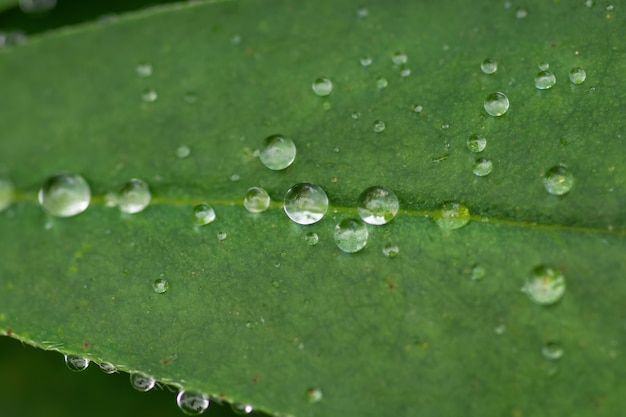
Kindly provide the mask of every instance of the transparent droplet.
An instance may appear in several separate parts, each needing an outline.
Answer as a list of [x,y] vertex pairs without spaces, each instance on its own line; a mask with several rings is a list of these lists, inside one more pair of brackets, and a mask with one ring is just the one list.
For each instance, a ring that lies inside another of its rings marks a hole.
[[367,244],[369,233],[366,225],[361,220],[352,218],[347,218],[338,223],[335,227],[334,232],[334,239],[338,247],[343,251],[349,253],[354,253],[363,249]]
[[251,405],[247,404],[232,403],[231,406],[232,412],[238,415],[246,415],[251,413],[255,410],[254,409]]
[[563,356],[564,352],[563,348],[559,344],[555,342],[547,342],[542,348],[542,353],[544,357],[548,360],[554,361],[558,360]]
[[138,76],[143,78],[151,76],[152,74],[153,69],[151,64],[149,63],[143,62],[136,66],[135,71],[137,75]]
[[313,232],[307,232],[305,235],[305,240],[308,246],[316,246],[319,241],[319,237],[317,233]]
[[151,194],[147,183],[139,179],[133,178],[126,183],[119,191],[117,195],[117,205],[122,212],[131,214],[141,212],[149,205],[151,198]]
[[595,1],[593,0],[585,0],[584,5],[585,3],[585,6],[590,8],[594,6],[595,5]]
[[539,64],[538,67],[540,70],[541,71],[547,71],[549,69],[550,65],[548,62],[543,62]]
[[497,335],[503,335],[506,331],[506,325],[502,323],[500,323],[494,327],[494,333]]
[[382,77],[377,77],[376,82],[376,87],[379,89],[383,89],[387,87],[388,86],[388,82],[387,79],[381,76]]
[[564,165],[558,165],[548,170],[544,176],[543,181],[545,189],[552,195],[564,195],[570,191],[574,183],[574,177]]
[[473,134],[468,137],[466,144],[468,148],[471,152],[478,153],[482,152],[485,148],[487,144],[487,140],[481,135],[477,134]]
[[203,226],[208,224],[214,221],[216,217],[215,212],[212,207],[206,204],[202,203],[197,205],[193,208],[194,218],[194,224],[197,226]]
[[486,274],[486,270],[483,266],[479,265],[474,265],[472,268],[470,278],[475,281],[477,281],[482,280],[485,276]]
[[515,13],[515,17],[518,19],[522,19],[528,16],[528,12],[525,8],[521,8],[521,7],[517,9]]
[[369,56],[362,56],[360,59],[360,64],[364,67],[370,66],[371,65],[373,61],[371,57]]
[[373,124],[373,128],[374,132],[379,133],[383,132],[385,130],[386,126],[384,122],[380,120],[376,120]]
[[500,92],[495,92],[490,94],[485,98],[484,103],[484,108],[489,115],[494,116],[501,116],[505,114],[509,108],[509,99],[504,93]]
[[270,203],[270,197],[264,189],[260,187],[253,187],[248,189],[244,197],[244,205],[247,210],[252,213],[259,213],[265,211],[269,207]]
[[573,68],[569,73],[569,77],[570,81],[574,84],[581,84],[585,81],[586,77],[586,73],[584,69],[577,67],[578,68]]
[[421,113],[422,109],[423,111],[423,106],[418,104],[414,104],[412,107],[412,110],[417,113]]
[[300,183],[291,187],[286,193],[284,199],[284,208],[285,212],[290,219],[296,223],[303,225],[312,224],[322,219],[328,210],[328,198],[325,192],[320,186],[310,183]]
[[141,97],[144,102],[155,102],[158,97],[157,93],[156,91],[152,89],[147,89],[149,90],[145,90],[142,94]]
[[492,74],[496,72],[497,70],[498,65],[497,61],[489,58],[486,59],[481,62],[481,69],[483,73],[488,74]]
[[438,212],[434,216],[436,224],[444,231],[448,231],[460,228],[466,225],[470,220],[470,211],[465,205],[455,202],[449,202],[442,205]]
[[353,112],[351,116],[352,118],[352,119],[356,120],[360,119],[361,115],[360,112]]
[[175,152],[176,156],[180,159],[184,159],[188,157],[190,155],[191,151],[189,147],[185,145],[181,145],[183,146],[178,147]]
[[315,80],[312,85],[312,88],[315,94],[319,96],[327,96],[331,94],[333,87],[332,81],[325,77],[320,77]]
[[76,372],[84,371],[88,367],[90,362],[89,359],[85,358],[75,355],[69,355],[65,354],[64,357],[65,363],[68,368],[73,371]]
[[26,14],[36,15],[37,14],[42,14],[50,11],[56,7],[57,0],[19,0],[19,6],[22,11]]
[[261,162],[268,168],[272,170],[281,170],[287,168],[294,162],[296,155],[296,146],[292,140],[281,135],[278,134],[269,136],[265,139],[261,148],[259,155]]
[[161,278],[154,280],[152,287],[154,292],[160,294],[167,292],[168,288],[169,288],[169,284],[167,280],[162,278]]
[[142,373],[136,372],[130,373],[130,378],[131,386],[135,389],[142,392],[146,392],[150,390],[154,387],[156,383],[155,379],[149,376]]
[[39,202],[45,211],[51,215],[58,217],[70,217],[81,213],[86,210],[89,205],[91,195],[90,188],[86,181],[80,175],[68,173],[59,173],[47,179],[40,190],[38,196]]
[[540,71],[536,76],[534,80],[536,89],[543,90],[549,89],[554,86],[556,82],[556,78],[554,74],[548,71]]
[[402,67],[400,71],[400,76],[404,78],[409,77],[411,73],[411,69],[406,67]]
[[209,398],[205,395],[198,392],[180,390],[176,398],[177,405],[184,414],[195,416],[201,414],[209,407],[210,403]]
[[218,241],[222,241],[226,239],[227,237],[227,233],[225,232],[219,232],[218,231],[217,236]]
[[103,362],[99,364],[99,366],[102,371],[103,372],[107,374],[112,374],[118,372],[118,371],[117,367],[110,363],[106,362]]
[[15,189],[13,184],[9,179],[0,178],[0,212],[1,212],[10,206],[13,202]]
[[382,249],[382,252],[386,257],[391,258],[395,258],[399,253],[399,248],[397,245],[389,243],[389,244],[384,245]]
[[408,55],[403,52],[399,51],[395,51],[392,56],[392,60],[393,64],[397,65],[401,65],[406,64],[408,60]]
[[550,305],[556,303],[563,297],[566,288],[565,277],[559,270],[546,266],[542,265],[533,269],[532,273],[522,289],[534,303],[545,305]]
[[322,391],[319,389],[315,388],[311,388],[306,391],[306,396],[308,401],[312,403],[318,402],[322,399],[323,395]]
[[381,225],[389,222],[397,215],[399,208],[399,202],[397,197],[392,191],[380,186],[373,186],[363,191],[360,195],[357,201],[357,210],[359,215],[364,222],[374,225]]
[[239,181],[240,177],[240,175],[236,173],[234,173],[229,177],[230,181],[234,182]]
[[473,173],[477,176],[481,177],[486,176],[492,172],[493,168],[493,164],[491,160],[483,158],[478,158],[475,162],[473,166]]

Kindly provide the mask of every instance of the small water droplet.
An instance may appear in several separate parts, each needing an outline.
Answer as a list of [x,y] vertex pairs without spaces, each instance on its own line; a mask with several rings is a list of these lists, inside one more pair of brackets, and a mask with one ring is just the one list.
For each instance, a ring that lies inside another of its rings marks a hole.
[[284,210],[288,217],[294,222],[302,225],[306,225],[315,223],[322,219],[328,210],[328,198],[325,192],[320,186],[310,183],[300,183],[291,187],[286,193],[284,199]]
[[522,19],[527,17],[528,13],[528,11],[524,8],[521,7],[517,9],[515,13],[515,17],[518,19]]
[[550,65],[548,62],[543,62],[539,64],[538,67],[540,71],[547,71],[549,69]]
[[144,78],[151,76],[153,71],[152,65],[149,63],[143,62],[139,64],[138,64],[135,69],[137,76]]
[[152,287],[155,293],[161,294],[167,292],[168,288],[169,288],[169,284],[167,280],[163,278],[159,278],[154,281]]
[[188,104],[192,104],[196,103],[198,99],[197,95],[193,92],[186,92],[183,97],[183,101]]
[[418,104],[414,104],[412,107],[412,110],[417,113],[421,113],[423,109],[423,106]]
[[334,232],[334,239],[338,247],[343,251],[349,253],[354,253],[363,249],[367,244],[369,233],[366,225],[361,220],[352,218],[347,218],[338,223],[335,227]]
[[149,204],[151,199],[151,194],[147,183],[139,179],[133,178],[123,185],[117,195],[117,205],[122,212],[132,214],[143,211]]
[[559,301],[563,296],[566,288],[565,277],[561,272],[548,266],[541,265],[533,269],[531,276],[526,282],[522,289],[534,303],[545,305],[550,305]]
[[150,390],[154,387],[156,383],[155,379],[149,376],[142,373],[136,372],[130,373],[130,378],[131,386],[135,389],[142,392],[146,392]]
[[313,232],[307,232],[305,235],[305,240],[308,246],[316,246],[319,241],[319,237],[317,233]]
[[248,404],[244,404],[234,403],[230,405],[233,412],[234,413],[238,415],[246,415],[252,413],[254,410],[252,406]]
[[564,165],[558,165],[548,170],[544,176],[543,181],[545,189],[552,195],[564,195],[570,191],[574,183],[574,177]]
[[230,181],[234,182],[239,181],[240,177],[241,176],[237,173],[233,173],[229,178]]
[[90,362],[89,359],[85,358],[75,355],[69,355],[65,354],[64,357],[65,363],[68,368],[73,371],[76,372],[84,371],[88,367]]
[[360,195],[357,201],[357,210],[359,215],[364,222],[374,225],[382,225],[391,221],[397,215],[399,208],[399,202],[397,197],[392,191],[380,186],[373,186],[363,191]]
[[44,183],[38,194],[38,198],[39,202],[45,211],[53,216],[60,217],[70,217],[81,213],[86,210],[89,205],[91,195],[90,188],[86,181],[80,175],[68,173],[59,173],[48,178]]
[[227,237],[227,233],[225,232],[219,232],[218,231],[217,236],[218,241],[224,241]]
[[353,112],[351,116],[352,118],[352,119],[356,120],[360,119],[361,115],[360,112]]
[[376,78],[376,87],[379,89],[383,89],[387,87],[388,85],[388,83],[387,79],[381,76]]
[[149,90],[145,90],[142,94],[141,97],[144,102],[153,102],[157,100],[158,96],[156,91],[152,89],[147,89]]
[[509,99],[504,93],[500,92],[495,92],[490,94],[485,98],[484,103],[484,108],[489,115],[498,117],[504,115],[508,111],[509,107]]
[[487,144],[487,140],[481,135],[477,134],[473,134],[468,137],[466,144],[468,148],[471,152],[476,153],[482,152],[485,148]]
[[585,81],[586,77],[586,73],[584,69],[577,67],[578,68],[573,68],[569,73],[569,78],[572,83],[577,85],[581,84]]
[[483,158],[478,158],[475,162],[473,166],[473,173],[477,176],[481,177],[486,176],[492,172],[493,168],[493,164],[491,160]]
[[22,11],[26,14],[33,15],[38,15],[49,12],[56,7],[57,0],[19,0],[19,6]]
[[317,388],[311,388],[306,391],[306,395],[307,399],[310,403],[314,403],[318,402],[322,400],[323,394],[321,390]]
[[238,34],[236,34],[231,37],[231,44],[235,45],[239,45],[240,44],[242,40],[242,36]]
[[103,362],[99,364],[99,366],[103,373],[110,374],[117,373],[118,371],[117,367],[110,363],[106,362]]
[[559,360],[563,356],[564,352],[563,348],[559,344],[555,342],[547,342],[542,348],[542,353],[545,359],[553,361]]
[[456,202],[449,202],[443,204],[434,217],[437,225],[444,231],[448,231],[460,228],[466,225],[470,220],[470,212],[467,206]]
[[0,212],[8,208],[13,202],[15,189],[13,184],[9,179],[0,178]]
[[585,0],[584,5],[585,3],[585,6],[590,8],[594,6],[595,5],[595,1],[593,0]]
[[485,277],[486,273],[486,269],[483,266],[479,265],[474,265],[472,268],[471,272],[470,277],[473,281],[477,281],[481,280]]
[[496,60],[490,58],[484,59],[481,64],[481,69],[483,73],[488,74],[492,74],[496,72],[497,70],[498,64]]
[[359,8],[356,13],[358,18],[364,18],[368,16],[369,14],[369,13],[368,9],[364,8]]
[[608,4],[605,9],[607,11],[612,11],[614,10],[614,6],[612,4]]
[[371,57],[366,55],[367,56],[362,56],[359,61],[360,61],[360,64],[364,67],[370,66],[373,62],[372,58]]
[[406,53],[399,51],[395,51],[397,52],[394,52],[391,59],[392,59],[393,64],[398,65],[402,65],[407,63],[408,61],[408,57]]
[[248,189],[244,197],[244,205],[247,210],[252,213],[259,213],[265,211],[269,207],[270,203],[270,197],[264,189],[260,187],[252,187]]
[[388,244],[384,245],[382,249],[382,251],[383,255],[389,258],[395,258],[399,253],[399,248],[398,246],[394,244],[388,243]]
[[536,76],[534,80],[536,89],[543,90],[549,89],[556,84],[556,78],[554,74],[548,71],[540,71]]
[[502,323],[500,323],[494,327],[494,333],[497,335],[502,335],[505,333],[506,329],[506,325]]
[[206,204],[202,203],[197,205],[193,208],[194,218],[194,224],[197,226],[203,226],[208,224],[214,221],[216,217],[215,213],[212,207]]
[[325,77],[321,77],[314,80],[312,87],[315,94],[321,97],[330,95],[332,91],[333,87],[332,81]]
[[384,122],[380,120],[376,120],[373,124],[373,128],[374,132],[379,133],[383,132],[385,130],[386,126]]
[[296,155],[296,146],[292,140],[279,134],[268,136],[264,141],[259,154],[260,161],[268,168],[272,170],[281,170],[287,168],[294,162]]
[[185,414],[194,416],[201,414],[209,407],[210,403],[209,398],[205,395],[199,392],[187,391],[181,390],[177,395],[176,400],[177,404],[181,411]]
[[181,146],[177,148],[175,152],[176,156],[180,159],[184,159],[188,157],[190,155],[191,151],[189,147],[185,145],[181,145]]

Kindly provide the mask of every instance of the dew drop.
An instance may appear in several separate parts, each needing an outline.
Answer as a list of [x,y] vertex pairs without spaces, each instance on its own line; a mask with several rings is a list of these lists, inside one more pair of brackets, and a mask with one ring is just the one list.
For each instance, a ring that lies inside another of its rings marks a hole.
[[38,197],[39,202],[45,211],[53,216],[60,217],[70,217],[81,213],[86,210],[89,205],[91,195],[90,188],[86,181],[80,175],[68,173],[59,173],[47,179],[42,186],[39,192]]
[[131,386],[135,389],[142,392],[146,392],[150,390],[154,387],[156,383],[155,379],[149,376],[142,373],[136,372],[130,373],[130,378]]
[[323,394],[321,390],[317,388],[311,388],[306,391],[306,395],[307,399],[310,403],[314,403],[318,402],[322,400]]
[[518,19],[522,19],[527,17],[528,13],[528,12],[525,8],[521,8],[521,7],[517,9],[515,13],[515,17]]
[[399,51],[397,51],[393,53],[392,58],[391,58],[394,65],[401,65],[406,64],[408,60],[408,56],[403,52]]
[[64,357],[65,363],[68,368],[73,371],[76,372],[84,371],[89,365],[90,361],[86,358],[81,357],[76,355],[69,355],[65,354]]
[[556,78],[554,74],[548,71],[540,71],[536,76],[534,80],[536,89],[543,90],[549,89],[554,86],[556,82]]
[[385,130],[386,126],[384,122],[380,120],[376,120],[373,125],[373,128],[374,132],[379,133],[383,132]]
[[400,76],[404,78],[409,77],[411,73],[411,69],[406,67],[405,67],[400,70]]
[[215,212],[212,207],[206,204],[202,203],[197,205],[193,208],[194,218],[194,224],[197,226],[203,226],[208,224],[214,221],[216,217]]
[[143,62],[139,64],[138,64],[135,69],[137,76],[144,78],[151,76],[153,71],[152,65],[149,63]]
[[219,232],[218,231],[217,236],[218,241],[224,241],[227,237],[227,233],[225,232]]
[[360,119],[361,115],[360,112],[353,112],[351,116],[352,118],[352,119],[356,120]]
[[103,362],[99,364],[99,366],[102,371],[103,372],[107,374],[112,374],[118,372],[118,371],[117,367],[110,363],[106,362]]
[[15,189],[13,184],[9,179],[0,178],[0,212],[6,209],[12,204],[14,197],[14,191]]
[[176,398],[177,405],[183,413],[192,416],[201,414],[209,407],[210,403],[209,398],[205,395],[198,392],[180,390]]
[[448,231],[460,228],[466,225],[470,220],[470,212],[466,205],[455,202],[449,202],[443,204],[436,214],[435,219],[436,224],[444,231]]
[[166,293],[169,287],[169,284],[167,280],[162,278],[161,278],[154,280],[152,287],[154,292],[158,294]]
[[317,233],[313,232],[307,232],[305,235],[305,240],[308,246],[316,246],[319,241],[319,237]]
[[414,104],[412,107],[412,110],[417,113],[421,113],[423,109],[423,106],[418,104]]
[[362,56],[359,61],[360,61],[360,64],[364,67],[370,66],[371,65],[373,61],[371,57],[366,55],[367,56]]
[[181,146],[177,148],[175,152],[176,156],[180,159],[184,159],[190,156],[191,151],[189,147],[185,145],[181,145]]
[[359,215],[364,222],[374,225],[381,225],[389,222],[397,215],[399,208],[399,202],[397,197],[392,191],[380,186],[373,186],[363,191],[360,195],[357,201],[357,210]]
[[142,94],[141,97],[144,102],[153,102],[157,100],[158,96],[156,91],[151,89],[147,89],[149,90],[145,90]]
[[296,155],[296,146],[292,140],[281,135],[278,134],[269,136],[265,139],[261,148],[259,155],[261,162],[268,168],[272,170],[281,170],[287,168],[294,162]]
[[497,61],[489,58],[486,59],[481,62],[481,69],[483,73],[488,74],[492,74],[496,72],[497,70],[498,65]]
[[248,189],[244,197],[244,205],[247,210],[252,213],[257,213],[264,212],[269,207],[270,203],[270,197],[264,189],[260,187],[252,187]]
[[506,325],[502,323],[500,323],[494,327],[494,333],[497,335],[503,335],[506,331]]
[[379,89],[383,89],[387,87],[388,86],[388,82],[387,79],[381,76],[376,78],[376,87]]
[[56,7],[57,0],[19,0],[19,7],[25,14],[36,15],[42,14],[50,11]]
[[547,71],[549,69],[550,65],[548,62],[543,62],[539,64],[538,67],[540,71]]
[[389,258],[395,258],[399,253],[399,248],[397,245],[389,243],[383,246],[382,251],[383,255]]
[[232,410],[234,414],[241,415],[246,415],[252,413],[254,410],[252,406],[248,404],[244,404],[235,403],[231,404],[231,410]]
[[574,183],[574,178],[573,176],[564,165],[558,165],[548,170],[544,176],[543,181],[545,189],[552,195],[564,195],[570,191]]
[[338,247],[343,251],[349,253],[354,253],[363,249],[367,244],[369,233],[366,225],[360,219],[347,218],[338,223],[335,227],[334,232],[334,239]]
[[312,87],[315,94],[322,97],[330,95],[332,91],[333,87],[332,81],[325,77],[321,77],[314,80]]
[[469,150],[474,153],[478,153],[482,152],[485,148],[487,144],[487,140],[481,135],[477,134],[473,134],[468,137],[466,144]]
[[296,223],[303,225],[312,224],[322,219],[328,210],[328,198],[325,192],[320,186],[310,183],[300,183],[291,187],[286,193],[284,199],[284,208],[285,212],[290,219]]
[[542,348],[542,353],[545,359],[553,361],[559,360],[563,356],[564,352],[563,348],[559,344],[555,342],[547,342]]
[[151,199],[151,194],[147,183],[139,179],[134,178],[126,182],[118,192],[116,201],[119,208],[122,212],[132,214],[143,211],[149,204]]
[[479,265],[474,265],[472,268],[470,277],[473,281],[477,281],[481,280],[485,277],[486,273],[486,269],[483,266]]
[[572,83],[577,85],[581,84],[585,81],[586,77],[586,73],[584,69],[577,67],[578,68],[573,68],[569,73],[569,78]]
[[509,107],[509,99],[504,93],[500,92],[495,92],[490,94],[485,98],[484,103],[484,108],[489,115],[498,117],[504,115],[508,111]]
[[477,176],[481,177],[486,176],[492,172],[493,168],[493,164],[491,160],[483,158],[478,158],[475,162],[473,166],[473,173]]
[[561,272],[553,268],[542,265],[533,269],[531,276],[526,282],[522,289],[534,303],[545,305],[550,305],[556,303],[563,297],[566,287],[565,278]]
[[594,6],[595,5],[595,1],[593,0],[585,0],[584,4],[585,4],[586,7],[590,8]]

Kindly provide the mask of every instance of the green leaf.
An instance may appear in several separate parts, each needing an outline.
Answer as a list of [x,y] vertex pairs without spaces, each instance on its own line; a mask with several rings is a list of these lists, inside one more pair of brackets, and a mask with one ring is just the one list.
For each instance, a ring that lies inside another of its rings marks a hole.
[[[618,8],[528,1],[523,12],[491,2],[442,1],[435,3],[368,1],[359,9],[347,1],[296,2],[271,0],[187,4],[146,11],[111,22],[46,34],[0,54],[5,106],[0,114],[0,171],[16,184],[16,202],[0,214],[0,330],[36,346],[114,363],[122,370],[146,372],[164,383],[255,406],[271,414],[301,416],[458,415],[462,413],[489,415],[618,415],[624,407],[625,379],[623,303],[626,271],[626,183],[622,112],[626,105],[624,42],[626,26]],[[398,194],[401,211],[387,226],[370,226],[368,247],[354,255],[341,252],[332,240],[336,222],[356,215],[358,194],[372,185],[383,185]],[[50,218],[37,204],[36,192],[47,178],[60,170],[82,174],[92,188],[92,200],[87,212],[71,218]],[[281,206],[288,187],[303,181],[319,184],[330,197],[330,211],[320,223],[303,227],[288,220]],[[520,289],[541,264],[563,274],[568,285],[563,298],[553,306],[536,305]],[[118,190],[130,177],[148,181],[154,199],[147,209],[132,216],[106,206],[105,194]],[[294,140],[298,150],[295,164],[283,171],[269,171],[254,155],[265,137],[279,132]],[[435,223],[443,203],[462,202],[471,212],[471,223],[457,230],[441,231]],[[561,197],[547,193],[542,179],[546,172],[562,163],[575,178],[571,191]],[[489,140],[480,156],[493,161],[493,172],[482,178],[471,173],[476,156],[466,148],[466,139],[477,132]],[[253,215],[243,208],[243,195],[252,185],[265,188],[273,200],[269,211]],[[483,109],[484,97],[499,90],[509,96],[510,108],[503,117],[490,117]],[[214,207],[218,219],[202,228],[193,226],[193,206],[203,201]],[[548,62],[558,81],[550,90],[536,90],[533,80],[541,62]],[[333,80],[333,92],[325,98],[314,95],[310,84],[323,75]],[[404,78],[390,60],[397,50],[406,53],[411,74]],[[555,343],[565,351],[561,359],[546,359],[541,350]],[[497,73],[485,75],[479,65],[487,56],[499,61]],[[567,76],[573,67],[584,67],[588,78],[577,86]],[[159,295],[152,290],[153,281],[161,277],[169,281],[169,291]],[[388,259],[381,251],[388,242],[399,246],[399,255]],[[138,77],[136,67],[144,62],[153,66],[150,77]],[[320,243],[311,247],[304,240],[307,232],[317,232]],[[185,144],[192,154],[178,159],[176,150]],[[311,389],[321,389],[322,400],[311,403]],[[373,127],[376,120],[384,121],[386,130],[376,133]],[[388,80],[387,88],[377,89],[378,76]],[[374,61],[365,68],[358,61],[365,55]],[[148,91],[157,93],[154,101],[141,100]]]

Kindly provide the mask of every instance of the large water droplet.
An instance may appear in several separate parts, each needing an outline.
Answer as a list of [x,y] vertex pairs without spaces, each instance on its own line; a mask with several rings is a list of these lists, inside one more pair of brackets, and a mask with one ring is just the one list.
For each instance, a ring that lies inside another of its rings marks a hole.
[[374,132],[379,133],[383,132],[385,130],[386,126],[384,122],[380,120],[376,120],[373,125],[373,128]]
[[253,187],[248,189],[244,197],[244,205],[247,210],[252,213],[259,213],[265,211],[269,207],[270,203],[270,197],[264,189],[260,187]]
[[383,89],[387,87],[388,86],[388,82],[387,79],[381,76],[376,78],[376,87],[379,89]]
[[473,134],[468,137],[466,144],[467,142],[467,144],[468,149],[472,152],[477,153],[482,152],[485,148],[487,144],[487,139],[482,136],[478,134]]
[[14,197],[14,186],[12,182],[8,179],[0,178],[0,213],[7,208],[12,204]]
[[435,215],[435,223],[443,230],[447,231],[460,228],[466,225],[470,220],[470,211],[465,205],[455,202],[448,202],[443,205]]
[[304,225],[312,224],[322,219],[328,210],[328,197],[322,188],[317,185],[310,183],[300,183],[291,187],[284,196],[284,208],[285,212],[290,219],[296,223]]
[[306,391],[306,396],[308,401],[312,403],[318,402],[322,400],[323,394],[321,390],[317,388],[311,388]]
[[305,235],[305,239],[306,243],[310,246],[316,246],[319,241],[319,237],[317,233],[313,232],[307,232]]
[[163,278],[159,278],[154,281],[152,287],[154,292],[160,294],[167,292],[168,288],[169,288],[169,284],[167,280]]
[[214,221],[216,217],[215,212],[212,207],[206,204],[202,203],[197,205],[193,208],[194,218],[194,224],[197,226],[203,226],[208,224]]
[[399,209],[399,202],[397,197],[392,191],[380,186],[374,186],[367,189],[361,193],[357,201],[357,206],[358,213],[362,220],[373,225],[381,225],[390,222],[396,215]]
[[558,165],[547,171],[543,179],[545,189],[552,195],[564,195],[570,191],[574,183],[574,177],[564,165]]
[[82,176],[69,173],[59,173],[47,179],[40,190],[38,196],[39,202],[45,211],[54,216],[61,217],[68,217],[76,215],[86,210],[89,205],[91,195],[89,186]]
[[312,88],[315,94],[319,96],[327,96],[331,94],[333,87],[332,81],[325,77],[320,77],[315,80],[312,85]]
[[343,220],[335,226],[334,233],[334,239],[338,247],[343,251],[349,253],[354,253],[363,249],[367,244],[369,233],[366,225],[359,219],[348,218]]
[[137,75],[138,76],[143,78],[148,77],[152,75],[153,69],[151,64],[146,62],[142,62],[136,66],[135,71]]
[[20,0],[19,5],[20,9],[26,14],[36,15],[45,13],[50,11],[56,7],[57,0]]
[[198,392],[180,390],[178,394],[176,400],[178,406],[182,412],[188,415],[197,415],[201,414],[209,407],[210,403],[209,398],[205,395]]
[[151,198],[151,194],[147,183],[139,179],[133,178],[126,183],[119,191],[117,195],[116,202],[122,212],[131,214],[141,212],[149,205]]
[[255,410],[254,409],[251,405],[247,404],[232,403],[231,406],[232,412],[238,415],[246,415],[251,413]]
[[65,354],[64,357],[65,363],[68,368],[73,371],[76,372],[84,371],[88,367],[90,362],[89,359],[85,358],[75,355],[69,355]]
[[406,53],[399,51],[395,51],[392,56],[392,60],[393,64],[398,65],[402,65],[407,63],[408,59],[408,57]]
[[504,115],[508,111],[509,107],[509,102],[508,98],[504,93],[500,92],[495,92],[490,94],[485,98],[484,103],[484,107],[486,111],[489,115],[498,117]]
[[477,176],[486,176],[492,172],[493,168],[493,164],[491,160],[483,158],[478,158],[475,162],[473,166],[473,173]]
[[142,392],[146,392],[150,390],[154,387],[156,383],[155,379],[149,376],[142,373],[136,372],[130,373],[130,378],[131,386],[135,389]]
[[559,344],[555,342],[547,342],[542,348],[542,353],[544,357],[548,360],[553,360],[551,361],[559,360],[563,356],[564,352],[563,348]]
[[486,59],[481,62],[481,69],[483,73],[488,74],[492,74],[496,72],[497,70],[498,65],[497,61],[489,58]]
[[533,269],[532,274],[521,290],[526,293],[532,301],[538,304],[545,305],[550,305],[555,303],[563,297],[566,288],[565,277],[561,272],[553,268],[542,265]]
[[99,366],[102,371],[103,372],[107,374],[112,374],[117,372],[118,371],[117,367],[110,363],[106,362],[103,362],[99,364]]
[[577,67],[578,68],[573,68],[569,73],[569,77],[570,81],[574,84],[581,84],[585,81],[586,77],[586,73],[584,69]]
[[272,170],[281,170],[287,168],[294,162],[296,155],[296,147],[293,141],[290,139],[277,134],[278,135],[272,135],[266,138],[260,151],[259,156],[262,163],[268,168]]
[[536,76],[534,80],[536,89],[543,90],[549,89],[554,86],[556,82],[556,78],[554,74],[548,71],[540,71]]

